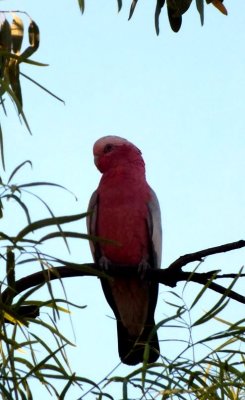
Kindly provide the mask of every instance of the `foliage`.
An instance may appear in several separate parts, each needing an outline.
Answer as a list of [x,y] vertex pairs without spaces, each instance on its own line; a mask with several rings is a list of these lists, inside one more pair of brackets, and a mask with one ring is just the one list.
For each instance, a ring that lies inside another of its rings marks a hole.
[[[27,75],[20,71],[20,64],[25,63],[35,66],[46,66],[48,65],[29,59],[36,52],[39,47],[40,39],[40,34],[38,25],[31,18],[26,12],[18,12],[14,13],[10,11],[5,11],[0,13],[0,102],[3,111],[7,116],[7,111],[5,105],[5,95],[7,94],[15,105],[18,114],[24,122],[29,132],[31,133],[29,125],[23,110],[23,102],[20,77],[21,76],[29,80],[40,88],[48,93],[59,101],[63,101],[58,97]],[[19,15],[23,15],[26,17],[28,25],[28,45],[22,52],[22,48],[24,39],[24,23],[22,19]],[[3,168],[5,168],[3,138],[1,127],[0,124],[0,152]],[[10,16],[12,17],[11,23],[7,20]]]
[[[187,12],[190,6],[191,6],[192,0],[166,0],[166,5],[168,17],[171,29],[175,32],[177,32],[180,30],[182,23],[182,15]],[[165,4],[165,0],[155,0],[155,29],[158,36],[160,31],[159,25],[159,21],[160,15]],[[223,4],[223,0],[206,0],[206,4],[213,4],[222,14],[227,15],[227,10]],[[201,25],[205,24],[204,23],[204,0],[196,0],[196,7],[198,12],[200,16]],[[134,13],[139,0],[133,0],[130,7],[128,20],[130,20]],[[85,9],[85,0],[77,0],[82,13],[84,13]],[[118,12],[120,12],[123,4],[123,0],[117,0]]]
[[[56,217],[48,205],[32,191],[39,186],[50,186],[57,190],[65,190],[61,186],[46,182],[37,182],[21,184],[13,183],[21,169],[31,163],[27,161],[14,169],[6,183],[1,184],[2,190],[0,194],[4,217],[5,210],[10,201],[14,202],[25,217],[27,225],[14,235],[2,231],[0,238],[2,245],[1,257],[6,265],[6,276],[1,283],[1,373],[0,393],[3,399],[33,399],[33,379],[36,389],[38,384],[46,388],[48,393],[58,399],[69,397],[69,391],[75,384],[82,394],[81,398],[102,398],[118,399],[118,394],[113,398],[113,388],[117,387],[117,393],[121,393],[121,399],[199,399],[204,400],[243,399],[245,395],[244,391],[245,379],[244,335],[245,331],[244,319],[232,324],[218,316],[229,304],[228,293],[224,294],[207,310],[203,316],[199,315],[193,319],[193,313],[207,293],[209,283],[195,295],[189,306],[185,302],[185,294],[188,288],[187,282],[181,296],[172,291],[168,294],[174,299],[166,302],[172,312],[156,325],[159,332],[171,330],[181,331],[181,339],[166,338],[162,346],[163,351],[170,344],[176,343],[177,353],[173,352],[172,356],[162,355],[158,363],[150,364],[144,363],[126,376],[115,376],[109,375],[97,385],[86,377],[77,376],[70,366],[66,349],[74,344],[61,331],[58,322],[61,313],[69,313],[69,306],[76,306],[68,301],[69,295],[64,292],[64,298],[58,299],[54,296],[51,282],[46,281],[49,297],[41,300],[34,299],[43,284],[38,285],[15,298],[15,272],[29,264],[38,265],[40,270],[53,270],[61,260],[52,255],[43,254],[40,246],[49,238],[60,236],[68,247],[67,239],[72,236],[72,232],[67,233],[62,228],[63,224],[83,218],[86,214],[72,216]],[[51,216],[34,222],[28,204],[28,196],[33,196],[38,199]],[[212,321],[216,321],[222,327],[207,336],[196,338],[196,330],[205,326]],[[52,228],[51,234],[46,232],[37,238],[38,232]],[[48,307],[53,313],[46,315],[41,311]],[[6,286],[11,289],[6,297]],[[84,234],[80,238],[87,238]]]
[[[5,220],[9,204],[14,203],[16,207],[15,214],[24,216],[25,224],[20,230],[17,225],[6,231],[0,233],[1,249],[0,258],[6,272],[2,274],[0,285],[0,336],[1,371],[0,392],[2,400],[34,399],[34,391],[44,387],[52,398],[63,399],[68,398],[72,387],[77,386],[82,398],[118,399],[119,395],[123,399],[147,399],[160,398],[164,399],[237,400],[245,399],[244,319],[233,323],[220,318],[220,313],[225,310],[229,302],[227,293],[219,298],[204,315],[193,318],[192,314],[207,293],[208,283],[194,298],[188,307],[184,299],[187,283],[181,297],[171,292],[174,300],[167,303],[173,311],[156,325],[160,332],[175,329],[184,333],[181,340],[167,338],[162,346],[163,352],[170,342],[176,344],[177,352],[172,356],[162,355],[158,363],[149,365],[146,362],[126,376],[112,376],[115,370],[99,383],[92,382],[89,378],[76,375],[69,363],[67,349],[75,344],[64,335],[58,323],[61,313],[69,314],[69,306],[84,307],[70,303],[61,279],[59,279],[64,295],[60,298],[56,298],[50,281],[37,285],[16,296],[16,272],[25,271],[26,266],[31,265],[41,271],[54,272],[60,261],[59,255],[47,254],[41,250],[45,241],[61,237],[65,246],[69,249],[68,238],[89,239],[88,235],[77,232],[63,230],[63,225],[84,218],[86,213],[58,217],[49,206],[35,191],[37,187],[48,187],[54,190],[66,190],[62,186],[48,182],[31,182],[19,184],[15,180],[20,170],[32,163],[27,160],[14,169],[6,181],[0,180],[0,219]],[[33,80],[20,72],[20,63],[28,63],[38,66],[45,65],[29,59],[39,47],[39,30],[37,24],[26,14],[28,22],[28,47],[21,52],[24,34],[24,23],[17,12],[13,17],[11,24],[8,20],[10,14],[4,12],[0,28],[0,93],[2,110],[6,113],[4,95],[9,95],[16,107],[17,111],[29,128],[23,110],[20,76]],[[166,1],[171,28],[177,32],[181,25],[182,14],[188,10],[192,0]],[[37,199],[47,214],[46,218],[34,220],[29,203],[31,197]],[[222,327],[208,336],[195,338],[197,329],[205,326],[214,320]],[[159,34],[159,17],[165,1],[156,0],[155,25]],[[203,24],[204,18],[204,0],[195,0]],[[0,131],[0,140],[2,164],[5,168],[2,135]],[[213,4],[226,14],[222,1],[214,0]],[[131,4],[129,19],[133,14],[137,4],[135,0]],[[39,289],[47,287],[46,295],[40,300]],[[78,0],[81,11],[85,11],[85,1]],[[122,8],[122,0],[117,0],[118,10]],[[117,396],[113,397],[113,389],[116,384]],[[147,361],[147,345],[144,353]],[[51,311],[46,314],[43,310]]]
[[[72,384],[81,385],[83,379],[72,373],[66,354],[66,347],[74,344],[61,333],[57,323],[61,312],[69,313],[69,305],[76,306],[68,301],[64,291],[64,299],[56,299],[53,294],[52,286],[47,282],[49,297],[42,301],[32,298],[43,285],[38,285],[27,291],[15,301],[15,275],[17,269],[21,269],[30,263],[38,266],[42,270],[51,270],[57,262],[57,258],[43,254],[41,246],[48,237],[47,233],[39,239],[33,237],[36,231],[56,227],[58,236],[62,237],[68,247],[66,236],[62,229],[63,224],[75,221],[84,218],[86,214],[57,217],[46,203],[40,197],[30,190],[40,186],[50,186],[65,189],[60,186],[47,182],[34,182],[22,184],[11,183],[20,169],[31,163],[27,161],[18,166],[11,174],[6,183],[1,182],[1,189],[0,197],[1,201],[2,217],[9,202],[14,202],[25,216],[27,225],[13,236],[6,232],[0,232],[1,248],[1,258],[6,266],[6,276],[1,282],[1,306],[0,321],[1,343],[0,347],[1,357],[1,377],[0,392],[3,399],[32,399],[32,390],[29,382],[34,378],[57,398],[62,399]],[[32,222],[32,217],[28,205],[28,195],[37,198],[46,209],[51,217]],[[52,310],[52,315],[36,318],[45,306]],[[58,391],[52,381],[53,377],[57,381],[65,381],[64,387]],[[6,286],[8,289],[8,295],[4,296]],[[41,337],[50,338],[44,341]],[[86,239],[86,234],[81,236]],[[63,288],[62,281],[59,282]]]
[[[100,390],[93,387],[80,398],[83,399],[91,392],[102,398],[117,399],[110,394],[110,386],[116,383],[121,389],[120,399],[148,400],[157,398],[179,400],[191,399],[196,400],[245,400],[245,362],[244,349],[245,319],[231,323],[219,317],[220,310],[226,307],[228,302],[226,296],[222,296],[201,318],[199,317],[192,323],[192,317],[193,309],[197,307],[203,295],[203,289],[196,295],[188,307],[185,301],[185,290],[189,289],[187,283],[181,297],[174,292],[169,292],[175,300],[167,303],[174,312],[169,316],[159,322],[157,326],[159,331],[171,329],[171,338],[167,338],[162,345],[163,352],[170,345],[173,357],[161,356],[160,362],[152,364],[144,364],[125,376],[107,376],[100,384]],[[195,341],[196,334],[195,330],[199,328],[205,332],[205,327],[209,321],[212,325],[216,322],[222,328],[207,336],[203,335]],[[181,332],[181,339],[174,339],[174,332]],[[175,345],[178,350],[174,357],[174,349]]]

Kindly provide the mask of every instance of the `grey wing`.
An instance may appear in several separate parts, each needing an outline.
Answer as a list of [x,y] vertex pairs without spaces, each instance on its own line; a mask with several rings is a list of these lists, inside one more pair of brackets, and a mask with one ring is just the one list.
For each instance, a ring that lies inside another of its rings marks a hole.
[[154,191],[151,188],[151,199],[149,203],[148,204],[149,215],[148,216],[148,227],[152,244],[153,258],[154,268],[159,268],[161,267],[162,245],[162,234],[161,219],[161,215],[159,203],[156,195]]
[[[86,220],[88,234],[92,236],[96,236],[97,232],[96,231],[97,215],[98,209],[98,194],[97,189],[92,195],[89,202],[88,209],[88,213]],[[91,239],[89,243],[92,255],[94,260],[95,260],[95,255],[96,251],[94,243]]]

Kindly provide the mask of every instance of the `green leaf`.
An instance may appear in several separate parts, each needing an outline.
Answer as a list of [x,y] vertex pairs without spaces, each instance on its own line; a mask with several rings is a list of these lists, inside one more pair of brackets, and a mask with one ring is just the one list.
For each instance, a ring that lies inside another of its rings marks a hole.
[[39,28],[37,24],[32,20],[29,25],[28,30],[29,42],[32,48],[36,51],[39,46],[40,38],[39,32]]
[[53,232],[49,234],[46,235],[40,239],[40,242],[51,239],[60,237],[65,238],[73,238],[90,240],[100,242],[100,241],[113,243],[116,244],[116,242],[114,242],[91,235],[87,234],[77,233],[79,232],[60,231],[62,232]]
[[22,108],[22,106],[15,94],[15,92],[4,82],[2,82],[2,86],[3,85],[5,90],[9,95],[15,104],[19,115],[21,115],[22,118],[26,127],[30,134],[31,134],[31,131],[28,123]]
[[39,220],[30,224],[20,231],[16,237],[15,238],[15,244],[19,241],[29,233],[33,232],[39,229],[49,226],[63,224],[73,222],[86,217],[88,213],[82,213],[80,214],[72,215],[68,216],[56,217]]
[[159,18],[163,5],[164,7],[165,1],[166,0],[157,0],[156,4],[155,13],[155,29],[158,36],[160,31],[159,26]]
[[85,10],[85,0],[78,0],[79,7],[82,13],[83,14]]
[[122,7],[122,0],[117,0],[118,7],[118,11],[119,13]]
[[74,194],[73,193],[63,186],[61,185],[50,182],[43,181],[45,182],[33,182],[29,183],[21,184],[17,186],[15,186],[19,189],[31,187],[40,186],[50,186],[59,188],[63,189],[72,194]]
[[230,299],[229,299],[224,302],[224,303],[219,306],[216,305],[219,303],[219,302],[208,312],[203,316],[197,320],[192,324],[192,327],[195,326],[206,323],[207,322],[211,319],[215,318],[213,317],[215,316],[225,308],[229,302]]
[[32,20],[30,23],[28,30],[28,33],[30,46],[29,46],[22,52],[21,57],[21,61],[23,61],[30,57],[34,52],[38,49],[40,40],[39,31],[38,25]]
[[13,298],[15,294],[15,255],[10,246],[9,248],[8,246],[7,251],[6,271],[7,277],[7,282],[9,290],[9,295],[5,302],[5,303],[10,304],[12,303]]
[[139,0],[132,0],[132,1],[129,14],[128,20],[130,20],[134,12],[135,8],[137,4],[137,1]]
[[22,110],[23,104],[22,99],[22,95],[20,82],[19,75],[20,74],[19,69],[19,65],[18,61],[12,58],[9,60],[8,69],[8,75],[10,84],[15,96],[18,100],[18,102]]
[[204,23],[204,0],[196,0],[196,6],[198,11],[200,15],[201,25],[205,24]]
[[0,46],[1,50],[0,55],[2,55],[2,50],[4,50],[8,53],[12,52],[11,51],[11,28],[9,23],[6,18],[4,21],[0,23]]
[[75,383],[76,383],[76,375],[74,372],[68,379],[68,381],[64,388],[59,396],[59,400],[64,400],[67,393],[70,388],[71,385]]
[[29,164],[32,168],[32,164],[30,160],[27,160],[23,162],[16,167],[10,175],[10,176],[7,183],[9,184],[12,179],[15,175],[24,165]]
[[1,123],[0,125],[0,148],[1,160],[4,171],[5,171],[5,167],[4,152],[3,136],[2,132]]
[[36,81],[25,74],[21,72],[20,71],[20,75],[24,77],[30,81],[43,90],[53,97],[56,98],[56,99],[64,104],[65,104],[64,100],[63,100],[49,90],[40,84]]
[[210,285],[216,277],[218,273],[217,271],[212,277],[212,278],[208,280],[208,281],[201,290],[196,297],[192,303],[190,307],[190,310],[196,305],[205,292],[209,287]]
[[16,15],[15,14],[11,25],[12,49],[15,54],[19,54],[23,40],[24,32],[24,26],[22,20]]

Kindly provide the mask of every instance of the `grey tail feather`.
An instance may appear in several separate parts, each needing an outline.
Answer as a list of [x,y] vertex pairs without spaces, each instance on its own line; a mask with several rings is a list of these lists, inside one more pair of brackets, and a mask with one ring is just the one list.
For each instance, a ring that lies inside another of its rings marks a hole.
[[117,321],[118,339],[118,349],[120,358],[123,363],[129,365],[135,365],[144,361],[144,356],[146,345],[147,343],[149,346],[149,354],[146,353],[146,360],[149,364],[155,362],[159,358],[160,352],[158,339],[157,332],[153,332],[154,327],[155,325],[153,320],[151,324],[146,325],[142,333],[139,337],[134,337],[130,336],[127,330],[120,321]]

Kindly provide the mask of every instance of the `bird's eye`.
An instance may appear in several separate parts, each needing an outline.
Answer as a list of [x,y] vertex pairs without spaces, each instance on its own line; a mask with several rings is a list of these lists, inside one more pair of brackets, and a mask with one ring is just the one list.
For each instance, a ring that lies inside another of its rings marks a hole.
[[104,153],[108,153],[109,152],[113,149],[113,145],[111,144],[107,144],[104,148]]

